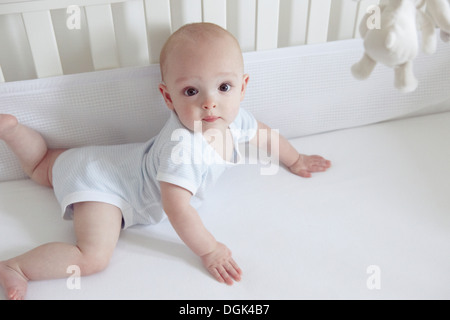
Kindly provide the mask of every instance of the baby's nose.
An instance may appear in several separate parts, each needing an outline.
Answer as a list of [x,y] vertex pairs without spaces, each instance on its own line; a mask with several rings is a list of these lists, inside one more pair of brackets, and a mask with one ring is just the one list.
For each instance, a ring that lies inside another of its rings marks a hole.
[[216,108],[216,103],[214,101],[210,100],[206,100],[202,105],[202,108],[206,110],[212,109]]

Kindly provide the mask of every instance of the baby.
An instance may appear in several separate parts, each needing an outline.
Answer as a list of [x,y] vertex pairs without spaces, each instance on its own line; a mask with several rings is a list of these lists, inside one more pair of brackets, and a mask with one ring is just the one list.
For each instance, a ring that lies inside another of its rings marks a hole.
[[[121,230],[136,224],[156,224],[167,217],[180,238],[201,260],[203,264],[215,279],[230,285],[241,279],[242,272],[226,246],[216,240],[203,224],[196,210],[204,196],[225,169],[239,162],[240,155],[237,147],[239,143],[248,141],[266,150],[274,143],[278,144],[274,156],[293,173],[303,177],[310,177],[312,172],[325,171],[331,163],[322,157],[299,154],[288,141],[266,125],[255,120],[251,114],[239,106],[244,97],[249,78],[244,72],[243,57],[237,40],[223,28],[209,23],[197,23],[184,26],[170,36],[161,53],[160,60],[162,79],[159,89],[171,114],[169,119],[159,134],[145,143],[68,149],[49,149],[39,133],[19,123],[13,115],[0,114],[0,137],[18,157],[25,172],[37,183],[53,188],[65,217],[73,220],[77,240],[76,245],[56,242],[45,244],[12,259],[0,262],[0,283],[9,299],[24,299],[28,280],[66,278],[69,265],[78,265],[82,275],[90,275],[106,268],[116,245]],[[271,134],[256,134],[262,128]]]

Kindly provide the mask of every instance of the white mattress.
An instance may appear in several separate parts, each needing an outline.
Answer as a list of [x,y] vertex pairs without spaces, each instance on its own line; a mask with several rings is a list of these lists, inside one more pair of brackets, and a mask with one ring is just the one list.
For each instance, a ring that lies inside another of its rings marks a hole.
[[[309,180],[296,177],[281,168],[276,175],[260,175],[260,166],[246,165],[231,169],[223,176],[200,211],[204,222],[216,238],[229,246],[244,273],[241,282],[229,287],[214,281],[203,268],[200,261],[178,238],[168,222],[155,226],[129,228],[123,232],[109,268],[102,273],[81,279],[80,289],[69,289],[65,279],[29,283],[28,299],[310,299],[450,299],[450,293],[450,143],[450,112],[436,114],[320,134],[291,140],[299,152],[320,154],[334,161],[332,168],[326,173],[317,174]],[[5,259],[49,241],[74,241],[72,223],[61,219],[59,207],[51,190],[39,186],[28,180],[0,182],[0,259]]]

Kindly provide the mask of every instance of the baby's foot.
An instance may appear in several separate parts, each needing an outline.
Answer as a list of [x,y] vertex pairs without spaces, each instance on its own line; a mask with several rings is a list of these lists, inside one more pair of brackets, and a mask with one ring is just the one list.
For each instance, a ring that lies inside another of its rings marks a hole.
[[2,139],[8,135],[14,132],[15,127],[16,128],[18,124],[18,120],[14,116],[7,114],[0,114],[0,139]]
[[27,289],[27,280],[18,272],[12,268],[8,266],[5,262],[0,262],[0,284],[4,289],[7,299],[12,300],[23,300],[25,296]]

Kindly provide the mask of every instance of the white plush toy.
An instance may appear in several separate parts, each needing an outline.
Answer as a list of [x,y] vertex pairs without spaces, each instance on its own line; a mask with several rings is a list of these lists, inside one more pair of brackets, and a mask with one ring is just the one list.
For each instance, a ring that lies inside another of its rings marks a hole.
[[445,42],[450,42],[450,6],[448,0],[426,0],[427,7],[427,11],[431,16],[437,25],[440,29],[440,33],[441,39]]
[[423,52],[430,54],[436,50],[436,37],[434,24],[431,18],[420,9],[424,4],[426,0],[382,0],[380,5],[379,28],[368,28],[368,20],[373,14],[369,11],[362,20],[360,26],[360,33],[364,40],[365,53],[361,60],[352,66],[351,70],[354,77],[361,80],[369,77],[377,63],[381,63],[395,69],[395,87],[404,92],[409,92],[413,91],[417,88],[418,82],[413,73],[413,61],[417,55],[419,46],[418,42],[418,28],[421,27],[423,37]]

